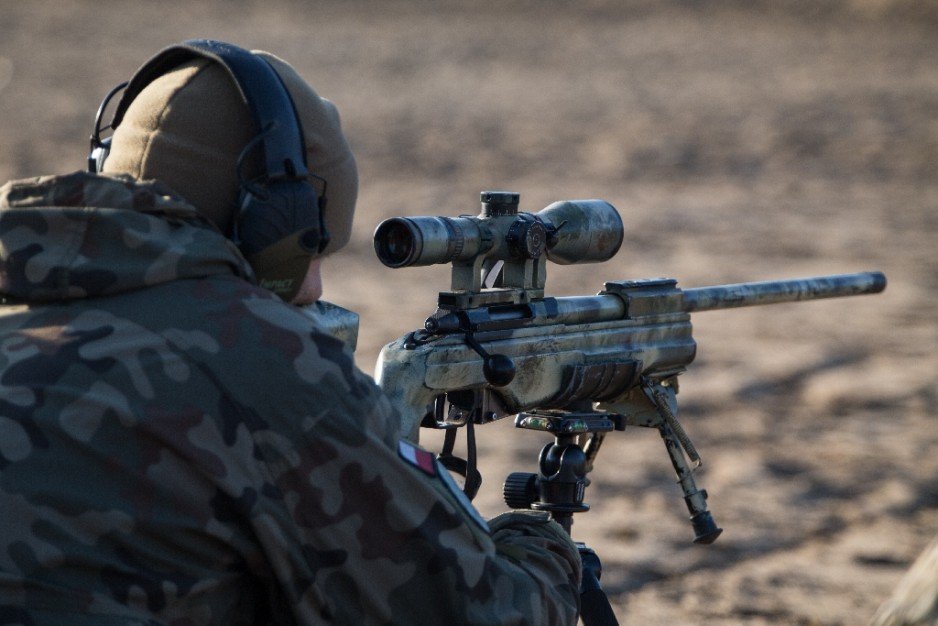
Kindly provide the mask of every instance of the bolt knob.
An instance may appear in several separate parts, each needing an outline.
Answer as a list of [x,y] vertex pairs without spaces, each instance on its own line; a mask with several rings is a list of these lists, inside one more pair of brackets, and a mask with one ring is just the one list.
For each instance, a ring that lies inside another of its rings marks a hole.
[[491,354],[485,360],[483,364],[483,373],[487,382],[493,386],[498,387],[502,387],[507,385],[512,382],[516,372],[515,366],[512,360],[508,357],[502,354]]

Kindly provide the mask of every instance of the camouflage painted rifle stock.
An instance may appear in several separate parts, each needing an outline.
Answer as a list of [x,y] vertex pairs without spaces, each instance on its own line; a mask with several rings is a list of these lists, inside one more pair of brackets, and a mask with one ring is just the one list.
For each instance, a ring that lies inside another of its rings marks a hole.
[[[690,463],[699,463],[699,456],[677,419],[677,377],[693,360],[696,352],[689,312],[882,292],[886,276],[876,272],[681,290],[673,279],[608,282],[598,296],[544,297],[545,260],[566,263],[604,261],[616,253],[623,238],[622,222],[612,205],[598,200],[558,202],[536,214],[518,213],[518,194],[503,192],[482,192],[482,213],[476,217],[420,217],[385,220],[375,232],[375,247],[380,260],[391,267],[452,262],[452,291],[440,293],[437,312],[427,319],[424,327],[384,347],[377,365],[378,383],[398,406],[415,441],[419,426],[450,429],[470,427],[514,414],[517,427],[552,432],[557,442],[542,451],[540,475],[514,474],[506,481],[505,496],[510,507],[550,510],[569,530],[570,514],[589,508],[582,501],[586,478],[605,433],[632,425],[657,428],[664,440],[681,485],[698,543],[710,543],[720,534],[706,507],[706,493],[695,486]],[[467,491],[475,491],[473,459],[460,467],[467,476]]]

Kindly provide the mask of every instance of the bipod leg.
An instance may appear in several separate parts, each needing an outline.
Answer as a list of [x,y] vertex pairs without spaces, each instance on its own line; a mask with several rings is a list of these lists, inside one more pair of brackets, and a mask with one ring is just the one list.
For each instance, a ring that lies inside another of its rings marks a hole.
[[580,616],[584,626],[618,626],[618,622],[607,596],[603,590],[600,583],[602,568],[600,559],[593,550],[582,543],[577,543],[583,567],[582,579],[580,593]]

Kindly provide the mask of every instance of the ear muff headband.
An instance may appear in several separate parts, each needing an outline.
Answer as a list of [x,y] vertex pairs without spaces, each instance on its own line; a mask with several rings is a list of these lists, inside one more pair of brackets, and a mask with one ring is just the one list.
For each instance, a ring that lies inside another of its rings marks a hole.
[[246,104],[250,109],[260,132],[267,178],[301,178],[307,175],[303,135],[292,100],[278,75],[265,60],[240,47],[214,40],[194,39],[164,49],[140,68],[130,81],[117,106],[111,126],[117,129],[131,103],[144,88],[157,78],[193,59],[208,58],[226,69]]

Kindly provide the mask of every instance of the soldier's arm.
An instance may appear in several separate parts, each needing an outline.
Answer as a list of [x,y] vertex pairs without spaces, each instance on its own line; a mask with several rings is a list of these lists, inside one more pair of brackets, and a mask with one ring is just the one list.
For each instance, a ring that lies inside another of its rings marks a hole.
[[495,520],[491,529],[430,454],[400,439],[398,422],[385,398],[369,378],[354,369],[347,357],[332,354],[319,382],[307,388],[309,406],[290,421],[299,428],[278,446],[266,446],[265,459],[269,484],[261,489],[264,499],[255,506],[252,523],[276,578],[294,604],[293,609],[300,622],[314,622],[324,617],[342,622],[444,623],[574,623],[579,595],[580,560],[575,546],[558,525],[539,516],[515,515]]

